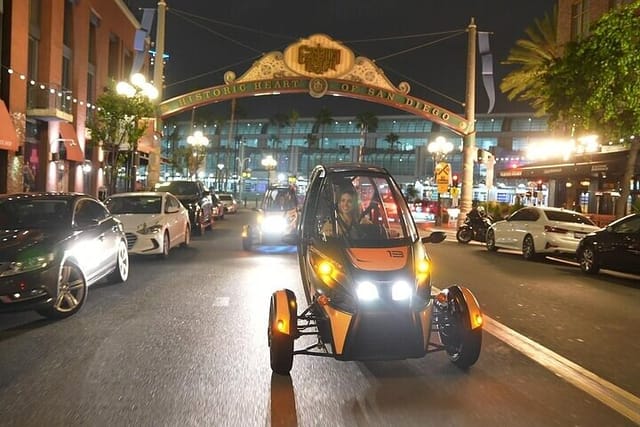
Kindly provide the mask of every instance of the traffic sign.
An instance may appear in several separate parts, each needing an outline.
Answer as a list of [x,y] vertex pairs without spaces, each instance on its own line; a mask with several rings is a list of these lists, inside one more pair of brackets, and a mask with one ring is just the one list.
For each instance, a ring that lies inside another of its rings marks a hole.
[[451,180],[451,164],[444,162],[439,162],[436,166],[435,174],[436,176],[436,182],[438,189],[438,193],[445,193],[448,191]]

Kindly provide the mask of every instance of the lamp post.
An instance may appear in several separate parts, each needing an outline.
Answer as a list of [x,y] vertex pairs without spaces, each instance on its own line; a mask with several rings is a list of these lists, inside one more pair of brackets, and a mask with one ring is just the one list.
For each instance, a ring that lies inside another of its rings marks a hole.
[[248,168],[248,163],[252,160],[248,157],[242,158],[236,157],[236,159],[235,159],[238,164],[238,173],[237,177],[238,183],[238,197],[241,202],[242,200],[243,187],[243,182],[245,170],[244,165],[246,161],[247,163],[247,170]]
[[275,169],[277,165],[277,161],[271,156],[273,155],[268,155],[268,156],[262,159],[261,163],[263,167],[267,170],[268,178],[268,189],[271,185],[271,174],[274,169],[275,171]]
[[218,165],[217,163],[218,172],[217,187],[218,191],[222,191],[222,185],[221,187],[223,172],[223,168],[224,170],[225,165],[221,163],[219,163]]
[[201,131],[197,131],[187,137],[187,143],[192,147],[193,155],[188,161],[189,173],[194,176],[197,176],[198,169],[202,166],[203,161],[206,157],[206,148],[209,144],[209,140]]
[[[453,149],[453,144],[441,136],[440,136],[427,145],[427,150],[432,154],[434,161],[434,178],[437,182],[439,169],[438,166],[439,162],[443,161],[446,157]],[[440,183],[436,182],[438,188],[437,191],[437,215],[435,219],[435,225],[442,225],[441,187]],[[450,167],[447,164],[446,167]],[[449,175],[450,177],[450,170]]]

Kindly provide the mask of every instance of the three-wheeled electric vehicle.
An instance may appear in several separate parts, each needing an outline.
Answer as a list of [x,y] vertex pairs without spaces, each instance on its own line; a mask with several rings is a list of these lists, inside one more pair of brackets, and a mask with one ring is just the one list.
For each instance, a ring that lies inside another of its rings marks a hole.
[[[460,368],[467,368],[476,362],[480,353],[482,338],[482,316],[478,303],[470,290],[463,286],[453,285],[432,295],[431,277],[432,262],[424,247],[424,243],[439,243],[445,239],[445,233],[435,232],[421,238],[408,206],[395,180],[384,168],[358,164],[343,164],[330,166],[317,166],[312,173],[297,232],[297,253],[307,307],[299,313],[296,295],[289,289],[278,290],[271,296],[268,329],[271,367],[274,372],[285,375],[291,371],[294,355],[309,355],[333,357],[339,360],[395,360],[421,357],[434,351],[445,351],[452,362]],[[317,337],[317,342],[295,349],[294,341],[309,334]]]

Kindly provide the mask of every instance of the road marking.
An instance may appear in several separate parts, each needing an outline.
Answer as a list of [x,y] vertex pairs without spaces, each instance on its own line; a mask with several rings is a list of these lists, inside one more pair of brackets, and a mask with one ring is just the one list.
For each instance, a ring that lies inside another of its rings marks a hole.
[[[563,379],[601,402],[640,426],[640,398],[615,385],[601,378],[577,364],[565,358],[536,342],[496,321],[483,313],[484,324],[482,329]],[[433,286],[433,290],[437,293],[441,290]]]

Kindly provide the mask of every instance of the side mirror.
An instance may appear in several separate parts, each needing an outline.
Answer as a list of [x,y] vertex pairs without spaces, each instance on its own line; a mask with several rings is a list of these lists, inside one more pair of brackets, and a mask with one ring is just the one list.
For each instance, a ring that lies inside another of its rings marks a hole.
[[429,243],[435,244],[440,243],[446,239],[446,233],[441,231],[434,231],[428,236],[422,237],[421,240],[422,244]]

